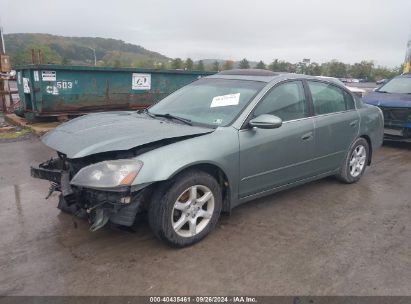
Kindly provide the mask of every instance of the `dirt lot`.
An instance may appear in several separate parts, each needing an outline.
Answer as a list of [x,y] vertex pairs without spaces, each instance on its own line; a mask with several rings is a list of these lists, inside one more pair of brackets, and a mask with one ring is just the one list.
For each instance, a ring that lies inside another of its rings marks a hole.
[[192,247],[180,250],[170,249],[154,238],[145,221],[139,222],[134,232],[107,228],[94,233],[89,232],[87,223],[60,213],[56,207],[57,196],[44,200],[48,187],[48,182],[30,179],[29,165],[46,159],[53,154],[35,138],[14,142],[0,143],[0,295],[214,295],[219,294],[280,295],[411,295],[411,145],[399,144],[385,145],[375,156],[373,164],[359,183],[354,185],[342,185],[332,177],[246,204],[234,210],[231,216],[224,216],[214,232],[202,242]]

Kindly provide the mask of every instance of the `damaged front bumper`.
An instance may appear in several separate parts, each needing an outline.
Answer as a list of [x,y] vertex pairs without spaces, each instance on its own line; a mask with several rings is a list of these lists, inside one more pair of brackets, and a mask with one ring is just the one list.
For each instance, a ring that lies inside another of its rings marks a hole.
[[47,198],[55,191],[61,192],[59,200],[58,208],[63,211],[71,213],[78,216],[88,218],[90,225],[90,230],[94,231],[102,227],[109,222],[120,225],[127,226],[132,226],[135,220],[137,214],[141,209],[143,199],[146,197],[147,189],[143,189],[132,193],[130,187],[122,187],[114,191],[107,191],[70,185],[70,179],[73,175],[63,159],[52,159],[37,166],[31,167],[31,176],[35,178],[51,181],[51,185]]
[[389,123],[391,124],[386,124],[384,128],[384,140],[390,141],[411,142],[411,123],[407,123],[410,125],[408,126],[405,124],[397,124]]
[[384,140],[391,141],[411,142],[411,108],[398,108],[384,107],[380,107],[383,113],[384,117]]

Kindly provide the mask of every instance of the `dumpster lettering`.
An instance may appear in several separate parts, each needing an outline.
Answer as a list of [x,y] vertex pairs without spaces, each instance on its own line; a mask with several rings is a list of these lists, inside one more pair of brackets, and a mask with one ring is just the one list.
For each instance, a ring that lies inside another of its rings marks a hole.
[[47,86],[46,89],[46,93],[54,95],[59,95],[59,92],[57,87],[55,86]]
[[57,88],[60,89],[72,89],[73,87],[73,82],[69,81],[57,81],[56,84]]
[[56,71],[42,71],[42,81],[56,81]]
[[151,88],[151,74],[145,74],[137,73],[133,73],[132,76],[132,89],[135,90],[150,90]]

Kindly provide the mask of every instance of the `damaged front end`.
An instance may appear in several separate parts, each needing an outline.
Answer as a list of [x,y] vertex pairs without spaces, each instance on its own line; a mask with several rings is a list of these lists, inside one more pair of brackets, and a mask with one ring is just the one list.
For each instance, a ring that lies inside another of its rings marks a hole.
[[143,165],[142,161],[138,160],[139,156],[158,148],[191,138],[214,132],[215,129],[168,122],[160,119],[155,119],[145,113],[129,112],[108,112],[86,115],[64,123],[42,137],[42,142],[50,148],[56,151],[59,156],[30,169],[33,177],[51,181],[50,194],[56,191],[61,192],[59,204],[60,209],[89,219],[91,223],[91,229],[95,230],[110,222],[126,226],[132,226],[137,213],[146,208],[149,198],[145,198],[154,186],[155,181],[142,184],[133,182]]
[[384,140],[411,142],[411,108],[402,108],[386,107],[380,106],[384,116]]
[[70,213],[82,218],[87,218],[90,223],[90,230],[94,231],[104,226],[109,222],[120,225],[127,226],[132,226],[135,220],[136,214],[142,210],[143,203],[149,188],[139,189],[132,188],[131,183],[137,175],[142,163],[134,159],[122,159],[92,163],[90,159],[82,160],[75,160],[67,159],[64,154],[58,153],[58,158],[51,159],[35,167],[31,167],[31,177],[47,180],[51,182],[49,193],[46,198],[47,198],[55,191],[60,192],[58,208],[65,212]]

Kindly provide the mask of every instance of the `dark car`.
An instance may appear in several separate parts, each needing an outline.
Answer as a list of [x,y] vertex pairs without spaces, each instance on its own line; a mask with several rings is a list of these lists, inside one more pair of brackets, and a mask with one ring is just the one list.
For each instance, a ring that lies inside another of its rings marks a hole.
[[382,86],[373,92],[370,93],[363,97],[363,102],[380,107],[384,115],[384,134],[386,140],[403,141],[411,142],[411,74],[403,74],[405,75],[398,76],[390,80]]

